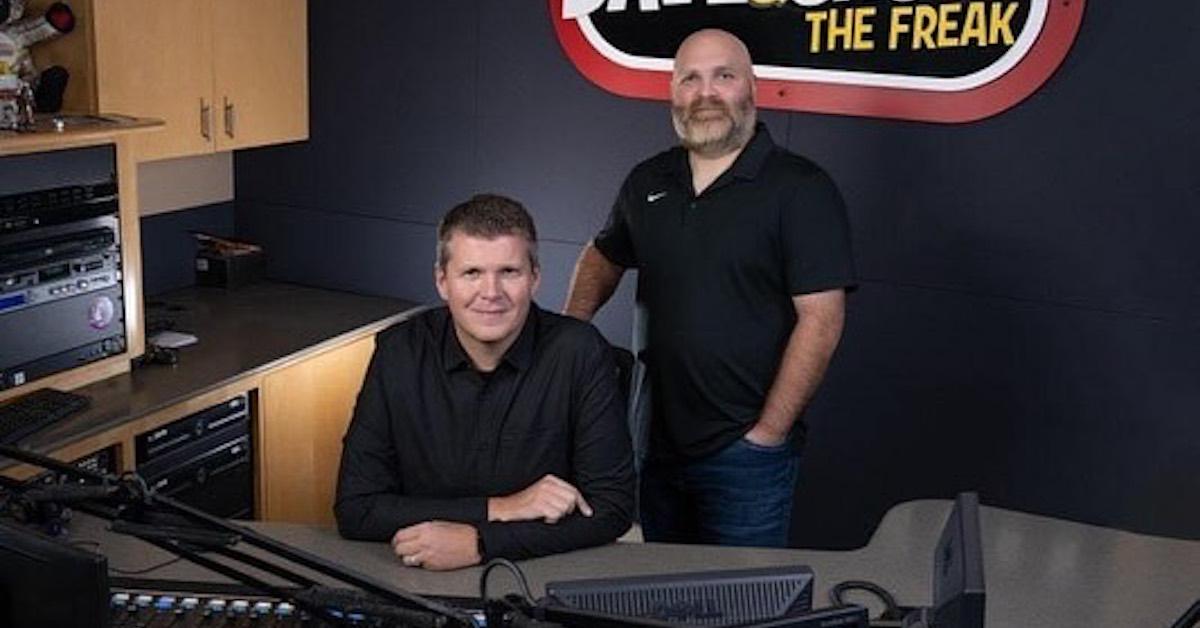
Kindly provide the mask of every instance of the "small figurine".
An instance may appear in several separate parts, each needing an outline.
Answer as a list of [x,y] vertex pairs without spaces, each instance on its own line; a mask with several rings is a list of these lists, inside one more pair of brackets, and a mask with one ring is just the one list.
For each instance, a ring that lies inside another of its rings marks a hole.
[[29,48],[43,41],[72,31],[75,25],[75,17],[69,6],[61,2],[54,2],[41,17],[22,18],[25,8],[25,0],[0,0],[0,95],[0,128],[15,129],[25,128],[33,124],[32,114],[34,110],[41,112],[56,112],[61,108],[68,75],[65,68],[54,66],[39,74],[33,63]]

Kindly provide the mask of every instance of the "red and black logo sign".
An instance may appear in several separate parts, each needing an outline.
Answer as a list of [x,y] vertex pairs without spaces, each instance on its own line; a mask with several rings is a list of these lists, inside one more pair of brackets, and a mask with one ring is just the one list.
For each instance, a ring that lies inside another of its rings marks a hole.
[[1032,94],[1057,68],[1077,36],[1086,0],[549,0],[558,39],[577,68],[594,83],[618,95],[668,100],[673,52],[689,33],[712,26],[730,31],[747,43],[755,63],[759,106],[804,111],[942,122],[969,122],[1002,112]]

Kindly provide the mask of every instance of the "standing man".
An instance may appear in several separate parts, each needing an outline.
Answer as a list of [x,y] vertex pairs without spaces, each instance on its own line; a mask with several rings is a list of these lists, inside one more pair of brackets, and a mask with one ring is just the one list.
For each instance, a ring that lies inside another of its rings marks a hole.
[[435,284],[446,306],[426,311],[381,332],[345,438],[334,511],[341,535],[351,539],[388,540],[405,565],[440,570],[464,567],[495,557],[521,559],[614,541],[629,528],[633,513],[634,473],[622,397],[609,345],[591,325],[539,309],[531,300],[540,280],[534,222],[519,203],[496,195],[479,195],[449,211],[439,224]]
[[641,521],[647,541],[786,546],[804,428],[800,418],[824,374],[843,328],[845,289],[854,281],[845,208],[836,186],[818,166],[775,145],[765,126],[756,123],[754,78],[749,53],[741,40],[721,30],[703,30],[690,35],[677,50],[671,83],[672,117],[681,145],[637,165],[623,184],[605,228],[581,252],[565,307],[568,314],[587,321],[608,300],[626,268],[638,269],[638,299],[648,312],[645,358],[651,398],[649,444],[641,481]]

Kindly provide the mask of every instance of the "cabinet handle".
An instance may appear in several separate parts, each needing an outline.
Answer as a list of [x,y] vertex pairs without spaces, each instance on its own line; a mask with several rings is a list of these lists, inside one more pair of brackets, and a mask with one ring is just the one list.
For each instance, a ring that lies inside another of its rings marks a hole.
[[211,140],[211,106],[207,104],[204,98],[200,98],[200,131],[204,140]]
[[235,130],[236,114],[233,103],[226,97],[224,97],[224,119],[225,133],[229,138],[233,138],[235,135]]

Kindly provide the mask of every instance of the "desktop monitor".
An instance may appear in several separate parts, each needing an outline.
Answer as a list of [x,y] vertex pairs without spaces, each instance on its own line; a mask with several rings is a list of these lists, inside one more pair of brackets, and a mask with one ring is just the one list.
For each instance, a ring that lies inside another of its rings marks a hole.
[[961,493],[957,497],[953,508],[942,530],[934,555],[933,602],[930,607],[916,610],[905,619],[905,626],[916,628],[984,628],[985,593],[978,495],[974,493]]
[[684,624],[690,626],[728,626],[798,615],[808,612],[812,608],[813,571],[805,565],[754,569],[724,570],[675,574],[551,582],[546,585],[547,596],[556,608],[551,613],[570,609],[592,613],[588,626],[610,625],[600,619],[640,618],[642,622],[621,623],[613,621],[611,625],[659,626]]
[[108,580],[106,559],[102,556],[16,525],[0,522],[0,626],[7,628],[107,628]]

